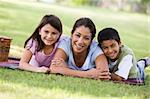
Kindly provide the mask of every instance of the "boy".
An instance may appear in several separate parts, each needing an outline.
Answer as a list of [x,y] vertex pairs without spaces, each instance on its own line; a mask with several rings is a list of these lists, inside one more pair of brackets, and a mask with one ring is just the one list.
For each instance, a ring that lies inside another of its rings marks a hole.
[[120,38],[118,33],[117,30],[116,30],[112,28],[106,28],[102,30],[101,30],[98,35],[98,39],[97,37],[100,46],[102,49],[108,60],[110,72],[111,74],[111,78],[113,81],[129,83],[130,84],[143,84],[144,82],[144,68],[150,65],[150,58],[147,57],[147,58],[142,59],[137,62],[134,55],[133,51],[128,47],[124,45],[121,44]]

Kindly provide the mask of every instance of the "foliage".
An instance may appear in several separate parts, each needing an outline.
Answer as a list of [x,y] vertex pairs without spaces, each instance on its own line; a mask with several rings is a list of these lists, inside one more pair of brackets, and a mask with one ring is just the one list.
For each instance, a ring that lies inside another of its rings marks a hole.
[[141,3],[150,3],[150,0],[141,0]]
[[71,0],[72,1],[70,2],[70,0],[56,0],[56,1],[63,2],[68,2],[68,5],[71,5],[69,4],[72,3],[79,6],[84,5],[96,6],[101,7],[106,7],[108,9],[115,9],[119,10],[132,12],[133,10],[133,12],[144,13],[146,14],[150,12],[146,10],[150,10],[150,0]]
[[73,0],[71,1],[77,5],[86,5],[90,3],[90,0]]
[[150,12],[147,10],[150,10],[150,0],[142,0],[140,1],[141,7],[142,12],[150,14]]

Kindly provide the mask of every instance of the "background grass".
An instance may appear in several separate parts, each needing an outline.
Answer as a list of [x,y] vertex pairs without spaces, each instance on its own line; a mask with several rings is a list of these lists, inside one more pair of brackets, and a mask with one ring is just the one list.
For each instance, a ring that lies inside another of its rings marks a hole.
[[[32,33],[39,23],[42,17],[46,14],[54,14],[58,16],[62,21],[64,34],[69,35],[73,25],[75,21],[80,17],[89,17],[93,20],[96,25],[97,29],[97,33],[102,29],[106,27],[112,27],[116,28],[119,32],[123,43],[127,45],[132,48],[136,55],[137,59],[147,56],[150,56],[150,44],[148,43],[150,40],[150,28],[147,28],[150,26],[149,22],[150,16],[142,14],[134,13],[130,13],[110,11],[109,10],[92,7],[70,7],[46,4],[43,3],[31,2],[8,0],[0,0],[0,35],[10,36],[13,39],[11,45],[10,56],[15,56],[20,57],[23,49],[24,42]],[[146,85],[142,86],[136,86],[119,84],[115,84],[112,82],[99,81],[88,79],[68,77],[64,76],[56,75],[48,75],[24,71],[4,69],[0,68],[0,98],[5,99],[12,99],[12,98],[16,99],[20,98],[24,99],[28,98],[29,99],[35,98],[40,99],[50,98],[51,99],[82,99],[113,98],[123,98],[127,99],[131,98],[136,99],[140,99],[149,98],[150,94],[149,95],[150,85],[150,69],[145,69],[148,76],[146,79]]]

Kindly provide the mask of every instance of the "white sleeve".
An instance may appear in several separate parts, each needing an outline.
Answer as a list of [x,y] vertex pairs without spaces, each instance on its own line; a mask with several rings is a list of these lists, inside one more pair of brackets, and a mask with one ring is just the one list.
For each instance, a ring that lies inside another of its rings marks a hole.
[[114,73],[124,78],[125,79],[127,79],[131,68],[133,66],[132,59],[133,59],[132,55],[126,55],[122,60],[118,66],[118,70]]

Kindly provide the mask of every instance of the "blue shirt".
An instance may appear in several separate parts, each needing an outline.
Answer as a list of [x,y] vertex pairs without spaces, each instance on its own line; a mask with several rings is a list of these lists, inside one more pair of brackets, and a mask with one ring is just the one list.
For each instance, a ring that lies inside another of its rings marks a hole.
[[82,67],[77,67],[74,61],[72,50],[71,43],[71,39],[68,37],[64,37],[66,38],[62,40],[58,46],[58,48],[62,49],[66,54],[67,56],[68,61],[67,59],[67,64],[70,69],[77,70],[85,71],[91,69],[91,68],[95,68],[96,67],[95,62],[95,61],[97,57],[98,56],[104,53],[102,51],[100,48],[101,47],[99,47],[97,42],[93,41],[90,46],[89,52],[84,63]]

